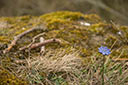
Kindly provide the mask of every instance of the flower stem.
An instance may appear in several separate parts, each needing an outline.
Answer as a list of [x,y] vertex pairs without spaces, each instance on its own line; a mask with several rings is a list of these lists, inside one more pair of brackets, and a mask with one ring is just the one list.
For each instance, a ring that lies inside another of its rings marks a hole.
[[104,85],[104,68],[105,60],[105,56],[103,56],[103,60],[102,69],[102,85]]

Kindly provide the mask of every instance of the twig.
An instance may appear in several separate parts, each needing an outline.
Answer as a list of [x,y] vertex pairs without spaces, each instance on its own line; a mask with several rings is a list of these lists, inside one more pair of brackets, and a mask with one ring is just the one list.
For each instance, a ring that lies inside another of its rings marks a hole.
[[40,27],[35,27],[33,28],[28,30],[14,37],[14,39],[8,47],[9,48],[7,48],[2,52],[6,53],[10,51],[16,44],[18,40],[27,34],[33,31],[43,29]]
[[15,63],[18,64],[25,64],[25,60],[15,60]]
[[55,42],[59,43],[62,42],[58,39],[48,39],[50,40],[46,40],[43,42],[33,44],[30,46],[25,46],[19,49],[20,50],[24,50],[28,48],[30,49],[34,49],[40,47],[41,47],[49,43],[51,43]]
[[[40,42],[44,42],[44,38],[42,37],[39,36],[41,36],[45,34],[46,33],[41,33],[37,35],[32,39],[32,43],[31,43],[26,47],[28,48],[33,44],[35,43],[36,39],[36,38],[41,37],[40,38]],[[44,45],[43,47],[42,45],[40,53],[42,53],[45,49]],[[20,49],[22,49],[21,47]]]
[[32,39],[32,42],[28,45],[28,49],[33,43],[34,45],[35,40],[36,42],[36,38],[37,38],[45,34],[46,33],[41,33],[37,35]]
[[114,61],[128,61],[128,58],[114,58],[116,59],[111,59]]
[[[45,46],[42,46],[40,52],[41,53],[43,53],[45,50]],[[42,37],[40,37],[40,43],[45,41],[46,40]]]

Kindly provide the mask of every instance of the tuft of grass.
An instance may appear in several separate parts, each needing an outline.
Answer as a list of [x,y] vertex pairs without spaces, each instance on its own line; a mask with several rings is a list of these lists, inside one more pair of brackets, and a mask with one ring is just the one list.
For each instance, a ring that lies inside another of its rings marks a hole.
[[[23,77],[27,80],[28,80],[30,84],[52,85],[101,85],[102,83],[102,78],[103,64],[102,66],[103,59],[101,58],[102,56],[98,53],[92,54],[90,57],[90,62],[86,63],[82,62],[88,58],[83,58],[79,57],[80,53],[80,51],[77,51],[72,48],[71,47],[72,52],[69,52],[67,55],[66,49],[62,49],[56,50],[53,52],[53,50],[47,50],[44,54],[40,56],[30,57],[21,62],[23,64],[15,64],[15,69],[12,69],[12,70],[15,74],[16,75],[23,78]],[[106,58],[104,62],[104,85],[126,85],[128,81],[128,73],[127,69],[128,63],[125,61],[115,61],[110,58],[110,56],[106,56]]]

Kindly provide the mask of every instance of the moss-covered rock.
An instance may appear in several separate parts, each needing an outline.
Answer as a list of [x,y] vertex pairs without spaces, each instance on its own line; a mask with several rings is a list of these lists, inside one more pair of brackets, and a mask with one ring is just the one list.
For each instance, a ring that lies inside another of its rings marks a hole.
[[[96,53],[98,53],[98,49],[96,49],[102,45],[109,47],[110,49],[111,47],[112,53],[111,52],[110,56],[115,58],[118,57],[125,58],[123,57],[128,58],[128,27],[126,26],[121,26],[108,23],[100,19],[100,17],[94,14],[87,15],[77,12],[62,11],[60,12],[56,12],[43,15],[38,17],[32,16],[12,17],[4,17],[0,18],[0,47],[1,53],[6,48],[8,48],[6,46],[10,44],[14,37],[15,36],[27,30],[33,28],[31,27],[46,25],[47,29],[43,30],[36,31],[29,34],[20,39],[15,47],[9,53],[5,54],[1,54],[0,58],[1,57],[11,57],[22,58],[28,56],[30,56],[25,52],[20,52],[18,49],[21,47],[26,45],[30,43],[33,37],[38,34],[43,32],[45,33],[44,38],[46,39],[57,38],[61,40],[62,40],[62,43],[61,44],[51,43],[47,45],[46,44],[46,49],[49,50],[54,49],[52,50],[61,48],[62,49],[69,48],[69,51],[67,49],[66,53],[70,52],[70,48],[72,48],[72,46],[75,50],[79,50],[81,53],[80,57],[82,57],[85,59]],[[30,55],[34,57],[38,55],[38,52],[34,51]],[[11,62],[13,61],[8,61]]]
[[[99,16],[93,14],[89,15],[85,15],[81,13],[77,12],[62,11],[60,12],[56,12],[43,15],[39,17],[30,16],[16,17],[10,17],[0,18],[0,22],[3,23],[5,23],[6,26],[0,26],[0,43],[9,44],[12,39],[13,41],[14,36],[15,36],[27,30],[33,28],[31,27],[38,26],[44,24],[46,25],[47,29],[46,29],[44,38],[47,39],[54,38],[58,38],[64,41],[65,42],[67,42],[66,46],[72,46],[76,48],[77,49],[82,47],[82,49],[89,50],[87,51],[91,52],[97,49],[97,47],[101,46],[102,45],[108,46],[109,48],[114,44],[114,45],[115,48],[111,48],[113,49],[111,50],[119,48],[123,45],[126,45],[128,41],[127,42],[128,36],[127,27],[125,26],[115,26],[112,24],[107,23],[101,20]],[[37,34],[41,33],[39,32],[35,33],[35,32],[28,35],[22,39],[21,40],[17,46],[19,47],[24,45],[30,43],[30,39]],[[86,24],[86,23],[90,25],[89,26],[87,25]],[[115,45],[114,42],[115,42],[116,42]],[[49,47],[52,45],[48,46]],[[64,47],[63,45],[62,47]],[[88,54],[87,52],[86,54]]]
[[[114,46],[111,50],[115,50],[119,48],[122,48],[123,45],[127,45],[128,40],[128,34],[127,29],[128,27],[124,26],[116,26],[112,24],[102,21],[99,16],[93,14],[87,15],[77,12],[62,11],[60,12],[56,12],[43,15],[39,17],[30,16],[16,17],[6,17],[0,18],[0,23],[4,23],[5,25],[6,26],[1,25],[0,28],[0,43],[4,44],[8,44],[13,40],[14,36],[15,36],[35,26],[39,26],[43,24],[45,24],[47,28],[45,32],[44,30],[45,35],[44,36],[45,39],[55,38],[59,38],[60,39],[64,42],[67,42],[63,45],[60,45],[60,47],[71,46],[76,48],[77,49],[81,48],[86,50],[91,53],[85,53],[85,55],[88,54],[93,53],[93,51],[97,51],[97,48],[102,45],[108,46],[110,49],[113,44],[114,44]],[[29,43],[30,43],[32,37],[42,32],[40,31],[37,32],[31,33],[23,38],[24,39],[21,39],[17,45],[19,47],[23,46]],[[46,47],[50,47],[51,46],[50,44]],[[89,24],[89,26],[87,25],[85,24]],[[57,46],[58,48],[58,43]]]

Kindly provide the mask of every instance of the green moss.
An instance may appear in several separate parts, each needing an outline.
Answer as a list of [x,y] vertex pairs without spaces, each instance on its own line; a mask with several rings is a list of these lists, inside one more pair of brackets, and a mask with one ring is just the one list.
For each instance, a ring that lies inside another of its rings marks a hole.
[[[116,46],[118,47],[121,45],[118,43],[118,40],[117,40],[118,38],[116,36],[113,36],[113,35],[108,35],[105,40],[105,42],[110,44],[107,44],[108,47],[111,47],[114,44],[114,48]],[[115,43],[115,44],[114,44]]]
[[[128,39],[128,26],[122,26],[120,27],[121,31],[123,31],[124,34],[121,34],[123,37]],[[126,40],[126,42],[127,42],[127,41]]]
[[121,26],[120,29],[128,33],[128,26]]
[[[14,36],[15,36],[27,30],[32,28],[32,27],[40,24],[45,23],[47,27],[47,29],[46,33],[44,37],[46,39],[54,38],[58,38],[62,40],[64,43],[60,45],[56,44],[48,44],[47,47],[51,47],[51,46],[55,48],[69,46],[77,48],[75,49],[81,48],[84,50],[88,50],[85,54],[85,52],[81,50],[85,55],[91,55],[91,52],[93,53],[93,49],[94,51],[96,47],[97,48],[101,45],[105,45],[109,47],[111,47],[116,40],[118,41],[115,45],[115,47],[119,48],[121,44],[125,44],[127,36],[127,27],[124,26],[117,28],[111,24],[109,24],[105,22],[102,21],[99,16],[95,15],[96,14],[85,15],[81,13],[77,12],[63,11],[59,11],[61,12],[55,12],[46,14],[39,17],[27,16],[17,17],[13,17],[1,18],[0,20],[6,22],[10,25],[10,27],[6,29],[2,29],[5,30],[1,33],[0,31],[0,42],[8,44],[10,39],[11,40],[12,40]],[[35,32],[28,35],[21,40],[20,41],[18,45],[18,48],[28,44],[30,43],[32,37],[41,32]],[[92,24],[89,26],[84,26],[79,23],[81,22],[86,22]],[[124,35],[123,39],[120,35],[116,34],[120,31],[119,30],[123,31],[125,35]],[[122,41],[119,40],[122,39]],[[90,53],[88,53],[89,51]]]
[[0,66],[0,85],[27,85],[27,82],[23,81],[24,80],[19,79],[11,73]]
[[84,15],[85,20],[92,23],[97,23],[101,21],[103,22],[99,16],[95,14],[91,14],[89,15]]
[[10,65],[11,61],[11,58],[9,57],[1,57],[0,59],[3,67],[7,68],[11,66],[11,63]]
[[[4,68],[15,68],[14,64],[13,66],[12,64],[16,57],[17,58],[22,59],[28,56],[34,57],[39,55],[39,53],[38,49],[32,50],[32,52],[30,52],[30,56],[27,52],[22,52],[18,50],[21,47],[28,45],[31,41],[33,37],[40,33],[44,32],[45,34],[43,37],[47,40],[48,39],[55,38],[59,39],[63,42],[59,44],[57,43],[51,43],[46,45],[46,50],[50,50],[54,51],[51,53],[55,53],[60,51],[55,51],[55,49],[58,50],[62,49],[62,50],[66,49],[65,54],[71,53],[75,51],[72,50],[76,50],[80,51],[80,56],[84,61],[85,62],[90,62],[91,60],[90,56],[94,55],[94,54],[98,53],[98,49],[101,45],[106,46],[109,48],[111,48],[112,52],[109,57],[115,57],[113,58],[119,57],[124,58],[128,58],[128,45],[127,47],[128,39],[128,27],[126,26],[116,26],[112,24],[102,21],[99,16],[98,16],[94,14],[86,15],[78,12],[60,11],[61,12],[56,12],[45,14],[41,16],[37,17],[33,16],[11,17],[4,17],[0,18],[1,23],[2,22],[6,22],[6,26],[1,26],[0,29],[0,46],[3,46],[3,48],[1,47],[0,49],[6,48],[4,46],[9,45],[10,43],[16,35],[20,34],[29,29],[30,29],[35,26],[42,26],[42,24],[45,24],[47,28],[45,31],[43,30],[35,31],[25,36],[21,39],[18,42],[16,46],[12,49],[10,53],[4,54],[2,54],[1,49],[0,52],[1,52],[0,59]],[[90,25],[91,26],[82,25],[81,22],[84,23],[89,23]],[[13,77],[8,77],[8,79],[9,79]],[[3,77],[5,76],[1,77],[0,78],[5,78]],[[18,81],[22,81],[20,80],[15,80]],[[39,40],[35,41],[38,42]],[[11,79],[14,80],[14,79],[15,78]],[[5,82],[7,82],[6,79]],[[9,82],[11,81],[10,79]]]
[[120,48],[118,49],[114,49],[112,53],[113,56],[115,56],[115,58],[119,58],[117,57],[122,58],[128,58],[128,46],[126,45],[124,46],[120,46]]
[[48,21],[52,19],[64,19],[67,20],[65,19],[72,20],[77,20],[81,17],[84,16],[82,13],[76,12],[64,11],[60,11],[62,12],[55,12],[43,15],[44,16],[40,16],[46,21]]
[[[54,12],[56,13],[52,13],[41,16],[44,20],[46,24],[47,22],[48,29],[50,29],[49,33],[48,31],[45,37],[49,39],[50,38],[58,38],[62,39],[66,42],[67,42],[68,46],[74,46],[77,50],[79,46],[81,48],[84,50],[81,50],[83,56],[87,56],[92,55],[92,54],[99,46],[104,45],[109,47],[110,48],[114,45],[113,49],[118,49],[121,45],[122,44],[127,45],[123,43],[124,38],[128,38],[126,37],[124,37],[121,42],[121,37],[118,33],[121,29],[125,29],[124,32],[126,33],[126,27],[117,28],[111,24],[109,24],[105,22],[102,21],[99,16],[93,14],[91,15],[84,15],[79,13],[73,12]],[[86,26],[82,26],[77,22],[81,21],[81,17],[82,19],[82,21],[91,23],[91,26],[87,27]],[[111,55],[114,57],[114,54]],[[126,53],[125,55],[127,55]],[[74,14],[76,15],[73,15]],[[77,18],[74,18],[75,17]]]
[[101,23],[92,24],[94,25],[90,26],[89,31],[100,34],[105,32],[105,28],[109,25],[108,24],[101,22],[103,23],[99,22]]
[[66,11],[62,11],[60,12],[55,12],[43,15],[42,17],[41,15],[41,19],[43,19],[49,29],[57,29],[61,27],[62,28],[64,26],[68,26],[75,21],[79,21],[84,20],[88,22],[94,23],[99,22],[101,21],[100,17],[94,14],[89,15],[85,15],[79,12],[74,12]]
[[4,44],[5,44],[9,42],[9,40],[7,36],[0,36],[0,42]]
[[[112,25],[102,21],[99,16],[95,15],[96,14],[85,15],[81,13],[77,12],[61,11],[59,12],[55,12],[46,14],[39,17],[25,16],[21,17],[9,18],[3,20],[6,20],[9,24],[10,22],[12,27],[11,27],[7,29],[8,31],[8,35],[10,35],[5,37],[5,36],[6,35],[2,34],[4,37],[2,37],[1,36],[1,41],[6,42],[6,39],[8,37],[8,40],[12,40],[14,38],[11,38],[29,29],[33,26],[45,23],[47,27],[47,29],[46,33],[44,37],[45,39],[58,38],[60,39],[65,43],[61,44],[52,43],[54,44],[49,44],[45,47],[50,48],[59,48],[67,46],[68,47],[75,47],[76,49],[81,48],[83,53],[81,54],[84,56],[88,56],[92,54],[100,45],[104,45],[110,47],[112,46],[115,41],[117,41],[117,42],[114,47],[114,48],[116,47],[117,48],[121,46],[121,44],[124,44],[124,38],[128,38],[126,36],[122,39],[121,36],[117,34],[121,28],[122,32],[127,33],[126,28],[128,27],[124,27],[114,28],[116,27]],[[23,46],[29,44],[32,37],[41,32],[36,32],[38,33],[32,33],[28,35],[22,40],[21,39],[21,43],[19,43],[18,48]],[[81,22],[86,22],[92,24],[89,26],[84,26],[79,23]],[[121,39],[123,40],[121,42],[120,39]],[[5,40],[3,39],[4,38],[5,38]],[[85,51],[86,49],[86,53]],[[36,22],[37,21],[39,22]],[[28,37],[30,38],[27,38]]]
[[63,11],[61,12],[57,12],[51,13],[41,16],[41,17],[44,21],[49,29],[57,29],[61,26],[62,28],[63,25],[67,26],[71,23],[76,20],[79,20],[82,16],[84,19],[84,15],[78,12],[71,12],[67,11]]

